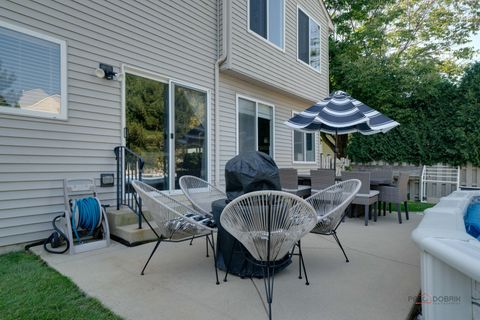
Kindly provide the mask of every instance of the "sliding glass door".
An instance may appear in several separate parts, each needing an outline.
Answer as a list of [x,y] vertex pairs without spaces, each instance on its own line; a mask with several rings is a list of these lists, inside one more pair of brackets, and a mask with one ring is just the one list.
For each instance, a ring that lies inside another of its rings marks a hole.
[[170,81],[163,81],[135,74],[127,73],[125,82],[126,146],[141,155],[145,159],[144,174],[144,181],[160,190],[173,190],[179,188],[178,181],[182,175],[193,175],[208,181],[208,93],[203,90]]
[[145,162],[144,169],[144,177],[146,182],[160,190],[169,190],[169,141],[168,137],[169,123],[169,87],[168,83],[163,82],[127,73],[125,78],[126,126],[125,132],[126,146],[138,154],[142,156]]
[[199,177],[208,181],[207,140],[207,93],[178,85],[172,84],[173,88],[174,110],[175,146],[174,150],[175,166],[175,189],[179,188],[178,182],[180,177],[184,175],[191,175]]

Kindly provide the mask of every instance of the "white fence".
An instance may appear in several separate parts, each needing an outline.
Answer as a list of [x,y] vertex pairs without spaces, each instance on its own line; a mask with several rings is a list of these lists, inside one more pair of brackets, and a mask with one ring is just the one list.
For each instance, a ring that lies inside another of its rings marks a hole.
[[[320,168],[323,169],[333,169],[334,165],[333,157],[329,154],[324,155],[322,152],[320,155]],[[351,162],[348,158],[342,158],[344,157],[341,158],[336,160],[336,175],[340,177],[342,171],[346,170],[346,168],[350,166]]]
[[[475,167],[471,164],[460,166],[456,175],[456,180],[460,183],[452,183],[450,180],[446,182],[441,179],[437,181],[426,181],[422,191],[422,183],[421,181],[423,166],[417,166],[413,164],[403,163],[395,163],[391,164],[383,161],[375,161],[367,164],[351,163],[347,161],[348,165],[353,167],[353,169],[374,169],[387,166],[393,169],[395,176],[398,176],[399,172],[408,172],[410,175],[408,190],[411,200],[415,200],[419,201],[423,199],[425,202],[436,203],[440,198],[448,195],[459,188],[462,189],[480,189],[480,167]],[[438,173],[438,177],[445,176],[440,169]],[[437,167],[445,166],[438,163]],[[340,168],[337,164],[337,170]],[[453,170],[457,170],[455,166]]]
[[[432,166],[423,166],[420,181],[420,199],[423,203],[428,201],[429,188],[437,189],[440,184],[440,188],[448,189],[450,193],[455,190],[460,190],[460,167],[454,167],[446,165],[437,164]],[[439,197],[442,197],[445,192],[436,192],[432,192],[437,196],[434,202],[438,202]]]

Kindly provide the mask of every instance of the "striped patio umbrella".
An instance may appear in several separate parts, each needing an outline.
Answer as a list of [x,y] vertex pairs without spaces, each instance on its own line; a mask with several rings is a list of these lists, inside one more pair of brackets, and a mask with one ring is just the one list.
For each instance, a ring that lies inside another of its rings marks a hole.
[[334,151],[335,155],[334,164],[336,160],[336,148],[338,135],[353,133],[358,132],[365,135],[375,134],[381,132],[385,133],[400,124],[361,102],[353,98],[343,91],[335,91],[326,98],[302,112],[289,119],[285,124],[294,129],[309,132],[313,132],[318,131],[335,135],[336,139]]

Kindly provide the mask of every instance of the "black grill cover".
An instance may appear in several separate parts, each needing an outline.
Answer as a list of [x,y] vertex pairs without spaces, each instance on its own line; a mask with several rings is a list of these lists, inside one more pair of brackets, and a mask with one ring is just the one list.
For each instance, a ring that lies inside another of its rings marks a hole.
[[281,190],[280,178],[279,175],[278,168],[273,159],[268,155],[262,152],[258,152],[248,152],[240,154],[228,161],[225,168],[226,190],[228,201],[230,201],[241,195],[254,191],[267,190]]

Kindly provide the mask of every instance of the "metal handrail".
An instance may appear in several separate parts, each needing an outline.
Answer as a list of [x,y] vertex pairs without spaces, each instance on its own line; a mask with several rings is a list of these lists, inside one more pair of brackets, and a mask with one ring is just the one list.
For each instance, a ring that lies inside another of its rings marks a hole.
[[144,164],[145,164],[143,157],[133,151],[125,146],[118,146],[113,149],[116,157],[117,175],[117,210],[119,210],[121,206],[127,206],[138,216],[138,226],[140,230],[142,227],[142,220],[141,209],[142,203],[140,198],[139,201],[135,201],[135,191],[131,184],[131,181],[136,180],[142,181]]

